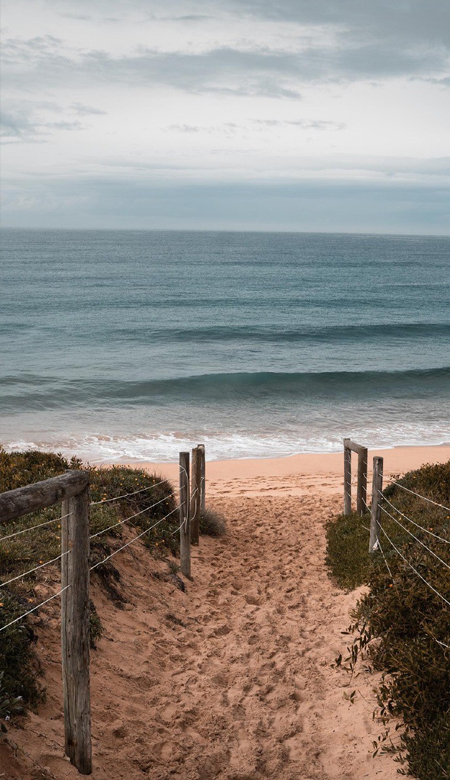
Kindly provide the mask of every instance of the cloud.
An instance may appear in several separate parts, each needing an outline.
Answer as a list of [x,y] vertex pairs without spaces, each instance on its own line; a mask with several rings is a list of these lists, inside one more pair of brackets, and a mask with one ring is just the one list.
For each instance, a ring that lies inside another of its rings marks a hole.
[[[339,214],[343,229],[382,229],[382,213],[389,230],[396,214],[398,229],[425,230],[427,219],[433,230],[443,223],[443,189],[450,177],[450,163],[444,129],[448,112],[445,101],[450,83],[450,0],[172,0],[94,0],[4,0],[11,12],[3,47],[4,141],[10,144],[2,175],[16,176],[8,209],[13,224],[45,224],[44,213],[57,225],[57,213],[71,226],[149,226],[156,226],[159,214],[166,227],[222,226],[244,226],[298,229],[339,229]],[[80,131],[96,123],[100,116],[101,132],[86,132],[67,154],[67,133]],[[39,156],[34,147],[13,149],[13,143],[47,143]],[[279,106],[260,99],[268,97],[289,103]],[[436,160],[421,159],[433,150]],[[290,215],[284,221],[282,204]]]
[[70,109],[80,116],[102,115],[106,115],[107,112],[98,109],[78,102],[71,103]]
[[35,125],[30,120],[26,114],[22,112],[9,112],[2,109],[0,120],[0,133],[1,137],[10,138],[15,138],[19,139],[25,136],[30,136],[35,135],[36,131]]
[[347,125],[345,123],[326,120],[285,120],[263,119],[257,119],[252,121],[258,125],[269,127],[296,126],[309,130],[331,130],[336,131],[345,129]]
[[[396,179],[396,184],[404,183],[420,185],[443,179],[446,186],[450,186],[450,156],[445,157],[420,159],[412,157],[341,154],[326,154],[311,156],[300,155],[283,157],[280,153],[273,156],[265,155],[259,159],[251,158],[246,150],[232,150],[236,157],[239,173],[236,186],[239,180],[252,181],[266,187],[269,170],[271,180],[281,182],[320,181],[329,180],[333,187],[338,179],[345,180],[349,177],[354,181],[378,184]],[[222,187],[228,180],[229,161],[225,159],[217,160],[205,157],[200,164],[197,160],[186,162],[183,156],[177,159],[172,154],[167,157],[149,161],[122,156],[104,158],[98,165],[98,172],[105,168],[110,176],[110,171],[119,170],[127,180],[141,174],[145,178],[149,173],[155,181],[154,173],[160,171],[160,181],[173,181],[172,171],[175,175],[179,172],[190,175],[191,181],[201,184],[204,175],[213,175]],[[187,182],[185,177],[182,186]]]
[[94,17],[87,15],[76,14],[67,12],[63,13],[59,13],[60,16],[64,18],[72,19],[78,21],[94,21]]
[[56,44],[53,38],[47,42],[44,38],[28,40],[7,40],[4,45],[5,83],[18,88],[25,85],[27,89],[49,87],[55,84],[77,87],[90,86],[94,78],[99,83],[120,83],[130,85],[162,85],[179,88],[191,92],[214,92],[243,95],[261,95],[298,98],[300,92],[285,82],[294,76],[298,64],[293,56],[286,53],[266,50],[249,51],[226,48],[215,49],[201,53],[165,52],[147,49],[131,55],[116,57],[103,51],[71,51]]
[[200,126],[196,126],[185,124],[173,124],[166,129],[171,130],[175,130],[184,133],[197,133],[208,129]]
[[243,129],[243,126],[233,122],[228,122],[213,126],[204,126],[185,124],[173,124],[168,126],[166,130],[175,131],[188,134],[205,133],[215,135],[225,135],[229,136],[235,134],[239,129]]
[[304,25],[321,25],[334,26],[344,31],[351,37],[361,36],[361,32],[375,39],[397,41],[397,46],[408,40],[412,44],[420,41],[432,45],[443,43],[447,47],[450,43],[450,5],[447,0],[367,0],[300,0],[279,0],[275,3],[271,0],[205,0],[205,5],[211,8],[228,9],[238,15],[247,14],[259,19],[288,22]]
[[313,83],[339,83],[399,77],[430,78],[447,78],[448,52],[443,46],[425,47],[392,45],[390,41],[359,39],[349,40],[348,34],[345,41],[333,40],[326,45],[320,42],[302,46],[297,50],[251,45],[213,47],[203,51],[164,51],[142,47],[119,57],[106,51],[73,49],[63,46],[60,40],[52,36],[42,36],[27,40],[17,39],[6,40],[4,44],[4,83],[17,87],[25,86],[29,89],[47,88],[57,84],[69,87],[86,87],[94,82],[133,85],[150,85],[171,87],[193,93],[214,93],[247,96],[257,95],[281,98],[300,99],[302,85]]
[[54,130],[73,131],[83,130],[84,126],[77,120],[66,120],[50,121],[48,117],[43,117],[41,112],[59,114],[63,113],[63,107],[56,103],[43,101],[11,101],[5,100],[0,115],[0,134],[4,143],[19,142],[46,142]]
[[[150,15],[148,0],[96,0],[95,9],[98,14],[107,15],[112,11],[123,20],[139,17],[186,22],[207,20],[212,17],[235,20],[236,24],[245,20],[311,27],[323,27],[337,30],[344,40],[372,41],[395,48],[422,46],[426,48],[434,48],[441,45],[448,49],[450,45],[450,3],[446,0],[275,0],[194,0],[171,0],[170,5],[162,0],[153,0]],[[73,14],[73,0],[47,0],[49,5],[67,9]],[[90,0],[77,0],[77,12],[91,14],[93,6]]]

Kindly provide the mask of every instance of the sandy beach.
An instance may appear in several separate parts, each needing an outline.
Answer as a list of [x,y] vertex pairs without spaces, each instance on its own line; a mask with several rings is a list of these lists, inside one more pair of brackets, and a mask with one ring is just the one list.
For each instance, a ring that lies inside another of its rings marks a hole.
[[[348,639],[344,634],[360,591],[345,594],[328,579],[325,566],[325,522],[342,508],[342,455],[301,455],[280,460],[237,461],[208,463],[207,504],[226,516],[228,532],[222,539],[203,538],[193,554],[193,579],[183,592],[168,578],[166,562],[151,557],[138,542],[114,559],[122,576],[121,591],[126,601],[123,610],[112,604],[93,577],[92,595],[106,632],[92,658],[93,780],[134,780],[138,778],[193,780],[261,780],[268,777],[283,780],[354,780],[398,777],[391,755],[372,757],[373,743],[383,728],[371,715],[376,705],[373,689],[378,678],[361,669],[353,679],[332,664],[340,652],[345,656]],[[53,601],[34,620],[48,698],[37,714],[31,714],[25,730],[12,728],[8,739],[16,748],[13,763],[9,749],[0,743],[0,767],[10,780],[32,780],[39,769],[47,780],[68,780],[79,776],[64,756],[59,647],[59,611]],[[388,478],[427,462],[450,459],[450,447],[406,448],[383,451]],[[59,574],[48,570],[47,579],[37,588],[42,596],[54,587]],[[173,478],[177,464],[159,464],[156,470]]]
[[[208,495],[249,495],[258,496],[262,492],[277,495],[293,495],[314,494],[314,487],[320,493],[335,495],[343,490],[343,453],[314,453],[312,454],[299,454],[285,458],[212,461],[207,463],[206,479]],[[450,445],[432,446],[401,447],[369,450],[368,475],[370,479],[373,456],[380,456],[384,458],[385,483],[399,475],[428,463],[442,463],[450,460]],[[172,480],[178,479],[178,465],[174,463],[163,463],[148,462],[129,464],[135,466],[158,472]],[[352,470],[356,474],[356,457],[352,455]]]

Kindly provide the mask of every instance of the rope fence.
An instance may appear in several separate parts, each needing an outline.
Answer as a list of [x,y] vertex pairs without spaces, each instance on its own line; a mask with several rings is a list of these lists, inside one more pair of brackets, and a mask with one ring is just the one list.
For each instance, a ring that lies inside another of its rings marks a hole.
[[[62,668],[65,724],[65,753],[81,774],[92,774],[92,762],[90,700],[89,626],[90,618],[89,577],[90,573],[133,544],[174,515],[179,513],[179,523],[170,536],[180,535],[180,566],[182,574],[191,579],[191,542],[197,545],[200,513],[205,509],[205,446],[200,444],[192,450],[192,472],[191,476],[191,452],[179,453],[179,486],[154,503],[90,535],[90,508],[105,505],[149,492],[169,481],[164,479],[143,488],[113,497],[91,502],[89,495],[89,472],[71,470],[60,476],[0,494],[0,525],[16,520],[32,512],[45,509],[62,502],[62,515],[0,537],[0,544],[21,535],[59,522],[61,526],[61,553],[0,584],[2,588],[61,560],[61,588],[0,628],[1,633],[57,598],[61,597]],[[178,495],[175,507],[97,563],[89,565],[90,541],[173,499]]]

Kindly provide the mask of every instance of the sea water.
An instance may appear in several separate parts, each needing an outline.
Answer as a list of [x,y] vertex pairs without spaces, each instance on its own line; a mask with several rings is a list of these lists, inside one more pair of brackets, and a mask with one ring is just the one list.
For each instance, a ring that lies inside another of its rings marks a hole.
[[77,454],[89,461],[172,460],[179,451],[204,441],[209,458],[263,457],[338,450],[345,435],[371,447],[407,444],[436,444],[450,441],[450,238],[323,234],[205,232],[3,230],[2,273],[1,443],[9,448],[36,447]]

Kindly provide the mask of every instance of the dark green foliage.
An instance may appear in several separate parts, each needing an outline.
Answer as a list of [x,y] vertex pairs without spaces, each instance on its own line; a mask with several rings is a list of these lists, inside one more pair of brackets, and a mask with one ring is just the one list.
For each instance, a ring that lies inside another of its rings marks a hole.
[[223,536],[226,532],[226,525],[225,518],[219,513],[210,509],[205,509],[200,512],[199,528],[201,533],[213,537],[218,537]]
[[342,515],[334,520],[329,521],[326,528],[327,536],[327,552],[326,563],[338,585],[345,589],[353,589],[359,585],[367,582],[369,567],[368,534],[364,527],[370,523],[370,516],[365,516],[363,520],[358,514],[354,513],[348,516]]
[[11,697],[5,690],[3,682],[4,672],[0,672],[0,733],[7,733],[7,728],[4,722],[5,719],[9,719],[12,715],[20,714],[23,710],[22,697]]
[[405,735],[404,742],[407,753],[406,754],[410,772],[421,780],[450,780],[450,715],[447,713],[436,718],[428,728],[424,728],[416,733]]
[[[368,648],[368,655],[375,668],[385,673],[378,694],[381,717],[393,715],[402,718],[406,728],[402,741],[409,769],[421,780],[443,780],[450,777],[450,650],[445,646],[450,644],[450,608],[431,588],[437,591],[450,603],[450,570],[450,545],[430,535],[427,530],[450,541],[450,513],[402,490],[399,486],[391,485],[383,492],[393,505],[423,528],[415,527],[384,502],[385,507],[395,520],[382,513],[382,526],[399,551],[416,571],[405,562],[382,532],[381,541],[386,561],[380,552],[368,557],[366,565],[361,565],[368,542],[368,531],[364,535],[358,531],[349,542],[349,527],[358,520],[340,517],[328,525],[328,565],[340,583],[369,584],[369,592],[358,602],[353,629],[357,634],[348,658],[353,666],[360,649]],[[442,465],[426,466],[403,477],[400,484],[449,507],[450,503],[450,463]],[[351,563],[353,553],[358,561],[356,566]],[[443,562],[436,559],[429,550],[439,556]],[[430,550],[424,548],[417,539],[424,543]],[[414,540],[407,531],[412,533],[418,538]]]
[[[36,637],[33,630],[24,620],[4,630],[0,636],[0,673],[2,677],[1,695],[12,701],[18,697],[22,699],[24,704],[34,707],[42,698],[43,693],[38,683],[40,669],[34,649]],[[0,606],[0,625],[3,626],[12,621],[30,608],[28,600],[4,588],[0,592],[1,597]]]

